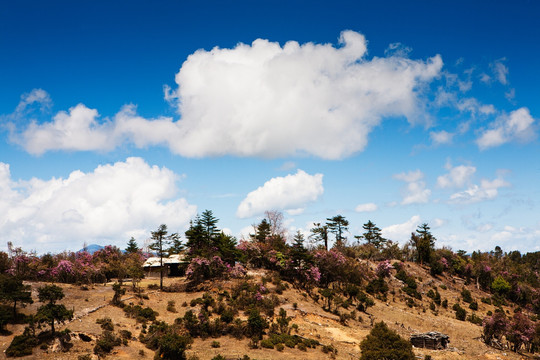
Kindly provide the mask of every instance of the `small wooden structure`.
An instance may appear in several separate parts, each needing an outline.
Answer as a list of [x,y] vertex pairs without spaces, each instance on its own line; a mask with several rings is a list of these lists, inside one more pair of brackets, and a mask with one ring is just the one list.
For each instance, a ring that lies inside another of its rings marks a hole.
[[[177,254],[167,257],[163,257],[163,272],[165,276],[181,276],[185,274],[185,271],[189,262],[185,258],[184,254]],[[143,265],[146,277],[159,277],[161,272],[160,261],[160,257],[149,257]]]
[[430,332],[419,334],[414,334],[410,336],[410,341],[412,345],[418,348],[425,348],[435,350],[441,350],[446,349],[449,342],[449,336],[438,332]]

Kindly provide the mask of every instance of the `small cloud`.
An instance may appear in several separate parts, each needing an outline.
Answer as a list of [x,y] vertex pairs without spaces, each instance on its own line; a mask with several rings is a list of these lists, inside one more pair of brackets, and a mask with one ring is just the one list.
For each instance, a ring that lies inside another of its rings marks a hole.
[[493,229],[493,225],[489,223],[483,223],[485,224],[481,224],[476,227],[476,231],[484,233],[485,232],[487,232]]
[[426,189],[426,184],[423,180],[424,174],[419,170],[414,171],[409,171],[411,172],[397,174],[393,176],[395,179],[403,181],[407,183],[407,187],[404,191],[403,199],[401,203],[403,205],[418,203],[427,203],[431,194],[431,190]]
[[410,53],[412,52],[412,48],[408,47],[401,43],[397,42],[389,45],[387,49],[386,48],[384,52],[385,56],[394,56],[399,57],[408,58]]
[[481,75],[480,73],[480,81],[486,84],[488,84],[492,81],[491,77],[487,74],[486,73],[482,73]]
[[495,179],[490,181],[486,179],[482,179],[480,185],[474,185],[464,191],[453,194],[450,198],[450,203],[474,203],[484,201],[491,200],[497,197],[498,193],[498,189],[502,187],[508,187],[512,185],[500,177]]
[[378,206],[374,203],[363,203],[365,204],[360,204],[356,206],[355,211],[358,212],[372,212],[377,210],[378,208]]
[[280,166],[279,170],[284,171],[289,171],[296,168],[296,163],[292,161],[287,161]]
[[262,186],[248,194],[238,207],[237,212],[237,216],[241,218],[245,218],[261,214],[270,209],[297,211],[307,203],[315,201],[324,192],[322,180],[324,175],[320,174],[310,175],[299,169],[296,174],[283,177],[276,177],[269,180]]
[[52,101],[49,94],[45,90],[41,89],[34,89],[29,93],[21,95],[21,99],[18,105],[15,110],[16,113],[23,113],[27,108],[29,106],[33,104],[39,104],[41,111],[49,109],[52,105]]
[[536,136],[536,131],[535,120],[531,115],[527,108],[521,107],[523,108],[513,111],[508,115],[504,114],[498,117],[495,121],[490,124],[490,128],[488,130],[484,130],[481,135],[476,141],[478,147],[482,150],[502,145],[509,142],[516,141],[524,143],[532,141]]
[[459,188],[464,186],[469,183],[471,178],[476,172],[476,167],[472,166],[468,166],[462,165],[453,167],[448,163],[446,167],[449,172],[447,174],[439,176],[437,179],[437,183],[438,187],[443,188]]
[[455,135],[454,133],[450,133],[444,130],[443,130],[436,132],[434,131],[430,132],[430,136],[433,146],[437,146],[445,144],[451,144]]
[[508,84],[508,79],[507,79],[509,72],[508,68],[504,63],[505,60],[506,62],[506,58],[502,58],[497,60],[490,64],[490,67],[495,77],[501,84],[506,85]]
[[294,216],[302,214],[305,210],[305,208],[298,208],[296,209],[292,209],[286,210],[287,214],[291,216]]
[[443,226],[447,223],[447,220],[438,218],[436,218],[432,220],[430,224],[433,229],[442,227]]
[[384,237],[397,242],[403,243],[409,240],[411,235],[417,228],[421,223],[421,219],[419,215],[415,215],[408,220],[404,223],[391,225],[383,228],[381,232]]
[[505,98],[509,101],[513,101],[515,97],[515,88],[512,88],[505,92]]

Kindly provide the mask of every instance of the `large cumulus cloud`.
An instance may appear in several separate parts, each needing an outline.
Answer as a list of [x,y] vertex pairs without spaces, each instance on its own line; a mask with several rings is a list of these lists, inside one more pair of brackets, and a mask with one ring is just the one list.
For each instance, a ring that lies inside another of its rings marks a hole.
[[146,119],[137,115],[133,106],[124,107],[112,120],[96,123],[97,112],[80,105],[65,113],[60,113],[50,123],[34,124],[14,138],[30,152],[38,154],[51,150],[107,150],[127,141],[141,147],[160,144],[169,147],[173,153],[188,157],[220,156],[224,155],[270,157],[309,155],[329,159],[339,159],[363,150],[367,144],[369,132],[386,117],[405,116],[412,124],[423,117],[424,98],[422,89],[441,73],[442,61],[438,55],[426,60],[412,60],[399,53],[380,58],[366,58],[366,41],[363,35],[353,31],[343,31],[337,45],[290,42],[283,44],[257,38],[252,44],[240,44],[230,49],[215,48],[209,51],[199,50],[189,56],[176,75],[177,88],[167,90],[166,97],[178,107],[180,119],[164,118]]
[[131,236],[135,236],[141,243],[159,224],[166,223],[172,229],[182,229],[196,213],[196,207],[189,204],[185,199],[177,197],[177,182],[180,177],[169,169],[149,165],[141,158],[129,158],[124,162],[102,165],[91,172],[74,171],[66,178],[54,178],[46,180],[34,178],[28,181],[16,181],[11,178],[9,164],[0,163],[0,213],[4,214],[0,220],[0,242],[10,241],[26,249],[38,249],[45,247],[49,250],[58,250],[65,249],[65,243],[70,244],[71,250],[77,250],[85,242],[112,243],[122,247]]

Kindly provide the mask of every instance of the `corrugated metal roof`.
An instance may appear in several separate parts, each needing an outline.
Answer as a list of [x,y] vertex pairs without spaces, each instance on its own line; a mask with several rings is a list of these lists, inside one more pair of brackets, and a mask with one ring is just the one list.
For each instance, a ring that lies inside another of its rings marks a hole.
[[[185,255],[183,254],[173,254],[175,255],[171,255],[168,257],[164,257],[163,260],[163,264],[176,264],[186,262]],[[151,257],[147,259],[143,265],[143,267],[159,267],[160,265],[160,257]]]

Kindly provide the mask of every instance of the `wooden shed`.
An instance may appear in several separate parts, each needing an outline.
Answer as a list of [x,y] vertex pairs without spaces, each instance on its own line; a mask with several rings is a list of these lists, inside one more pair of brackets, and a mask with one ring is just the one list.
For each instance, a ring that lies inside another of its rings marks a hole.
[[435,350],[441,350],[446,349],[449,342],[449,336],[438,332],[429,332],[425,333],[419,334],[414,334],[410,336],[410,341],[412,345],[418,348],[425,348]]
[[[175,254],[168,257],[163,257],[163,271],[164,275],[169,277],[174,276],[181,276],[185,274],[185,271],[189,262],[185,258],[184,254]],[[160,261],[160,257],[149,257],[143,265],[146,277],[159,277],[161,272]]]

